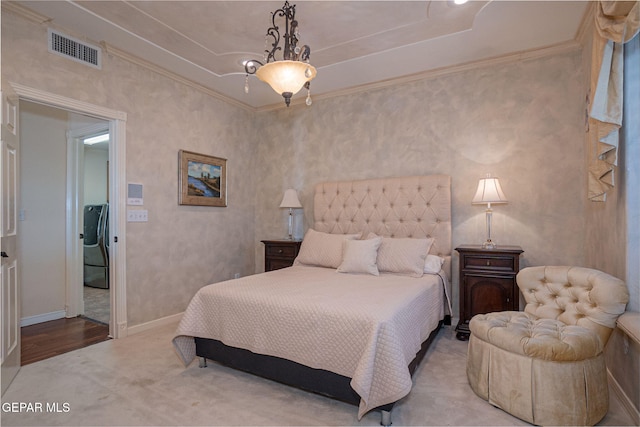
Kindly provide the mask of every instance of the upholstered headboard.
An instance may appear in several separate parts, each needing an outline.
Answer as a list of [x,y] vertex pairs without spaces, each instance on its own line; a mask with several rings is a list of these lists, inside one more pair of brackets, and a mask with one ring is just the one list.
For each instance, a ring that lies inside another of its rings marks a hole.
[[385,237],[410,237],[415,238],[434,237],[434,242],[429,253],[443,257],[446,261],[443,270],[451,277],[452,234],[451,227],[451,178],[445,175],[431,175],[405,177],[331,182],[321,183],[316,186],[314,198],[314,230],[334,234],[344,234],[362,232],[364,237],[370,232]]

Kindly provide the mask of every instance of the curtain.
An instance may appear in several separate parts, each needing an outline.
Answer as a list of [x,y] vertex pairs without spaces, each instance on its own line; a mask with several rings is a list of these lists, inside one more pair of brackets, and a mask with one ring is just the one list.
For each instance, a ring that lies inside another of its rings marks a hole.
[[600,0],[596,4],[592,57],[591,82],[590,88],[589,137],[590,147],[595,147],[595,152],[590,156],[588,194],[590,201],[606,201],[606,192],[615,186],[614,168],[617,164],[618,131],[622,123],[623,93],[624,44],[633,38],[640,30],[640,0],[630,1],[608,1]]

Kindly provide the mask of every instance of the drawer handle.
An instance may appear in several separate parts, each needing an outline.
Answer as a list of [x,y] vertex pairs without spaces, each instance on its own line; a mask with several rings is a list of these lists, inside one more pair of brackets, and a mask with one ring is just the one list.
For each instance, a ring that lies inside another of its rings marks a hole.
[[491,261],[489,260],[487,260],[486,263],[487,266],[490,266],[491,265]]
[[283,253],[283,249],[279,249],[278,252],[279,254]]

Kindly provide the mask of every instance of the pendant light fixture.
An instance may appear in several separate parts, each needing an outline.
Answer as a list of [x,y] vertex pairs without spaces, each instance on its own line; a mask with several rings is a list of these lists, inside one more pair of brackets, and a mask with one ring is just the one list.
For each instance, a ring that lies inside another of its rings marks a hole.
[[[295,5],[291,5],[286,0],[283,7],[271,13],[272,26],[268,28],[265,38],[265,48],[263,62],[254,59],[246,61],[244,65],[246,74],[245,85],[245,93],[249,91],[248,79],[250,74],[254,74],[262,81],[269,84],[275,92],[283,96],[287,107],[290,105],[291,97],[305,87],[307,91],[306,105],[311,105],[310,88],[310,82],[317,74],[316,68],[309,64],[310,50],[308,45],[298,46],[299,38],[298,23],[295,17]],[[281,38],[280,28],[275,21],[284,20],[284,34]],[[282,59],[278,60],[275,55],[278,51],[282,51]],[[284,46],[279,46],[282,38]],[[271,42],[270,49],[266,47]]]

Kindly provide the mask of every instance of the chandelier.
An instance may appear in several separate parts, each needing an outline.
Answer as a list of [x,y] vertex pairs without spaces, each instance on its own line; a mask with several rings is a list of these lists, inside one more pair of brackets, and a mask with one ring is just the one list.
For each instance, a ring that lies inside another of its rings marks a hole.
[[[246,74],[245,85],[245,93],[249,92],[248,78],[250,74],[254,74],[262,81],[269,84],[274,91],[283,96],[287,107],[290,105],[291,97],[301,90],[303,86],[307,89],[306,105],[311,105],[310,88],[310,82],[317,74],[316,68],[309,64],[310,49],[309,45],[298,46],[299,38],[298,23],[295,19],[295,5],[291,5],[286,0],[284,6],[271,13],[272,26],[268,28],[265,38],[265,48],[263,62],[254,59],[245,61],[244,65]],[[280,29],[276,23],[276,18],[284,18],[284,26],[283,47],[280,46],[281,36]],[[278,60],[275,56],[278,51],[282,51],[282,59]],[[271,48],[267,47],[271,41]]]

